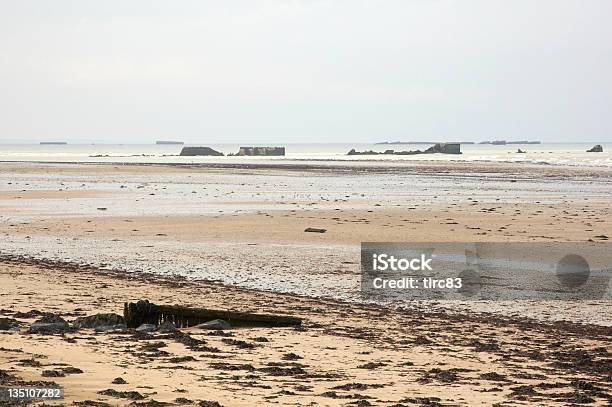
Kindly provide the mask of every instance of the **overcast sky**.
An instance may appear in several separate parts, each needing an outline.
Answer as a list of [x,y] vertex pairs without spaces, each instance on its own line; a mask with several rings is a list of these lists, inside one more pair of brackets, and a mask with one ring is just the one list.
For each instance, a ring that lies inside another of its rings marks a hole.
[[612,141],[612,0],[506,0],[502,1],[388,0],[185,1],[119,0],[28,1],[0,0],[0,142],[59,140],[74,142],[150,142],[156,139],[172,139],[195,143],[250,142],[358,142],[431,139],[440,140],[535,139],[547,141]]

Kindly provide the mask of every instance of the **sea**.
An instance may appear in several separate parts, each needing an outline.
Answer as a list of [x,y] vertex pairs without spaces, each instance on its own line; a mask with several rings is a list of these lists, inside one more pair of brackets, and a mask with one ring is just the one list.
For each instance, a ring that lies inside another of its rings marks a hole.
[[[246,144],[54,144],[4,144],[0,143],[0,161],[55,162],[59,163],[74,162],[80,163],[95,162],[134,163],[181,163],[185,164],[204,163],[233,163],[268,161],[292,162],[311,161],[455,161],[480,162],[521,162],[534,164],[597,167],[612,167],[612,143],[558,143],[494,145],[488,144],[461,144],[462,155],[438,154],[410,155],[347,155],[349,150],[383,152],[390,149],[395,151],[424,150],[433,145],[416,143],[408,144],[266,144],[269,146],[286,146],[286,155],[277,157],[248,157],[226,156],[230,154],[236,154],[241,146],[250,146]],[[222,157],[201,156],[197,157],[187,157],[178,155],[183,146],[208,146],[227,155]],[[585,152],[596,144],[602,144],[603,152],[599,153]],[[518,153],[519,148],[526,153]],[[264,146],[265,144],[255,144],[255,146]]]

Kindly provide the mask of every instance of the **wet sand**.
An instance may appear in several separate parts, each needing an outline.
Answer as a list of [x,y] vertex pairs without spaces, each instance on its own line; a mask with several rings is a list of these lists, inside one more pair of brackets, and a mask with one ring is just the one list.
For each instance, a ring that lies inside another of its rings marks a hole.
[[[547,242],[604,242],[612,229],[610,181],[604,170],[599,178],[585,169],[550,166],[484,164],[469,166],[458,163],[454,175],[449,175],[450,164],[429,163],[352,169],[302,166],[277,168],[237,166],[231,169],[205,166],[9,164],[0,167],[0,238],[2,252],[100,266],[105,268],[211,280],[243,287],[354,301],[359,301],[359,243],[364,241]],[[443,306],[475,312],[491,312],[612,325],[609,301],[572,303],[425,304],[426,308]],[[307,227],[324,228],[327,233],[305,233]]]

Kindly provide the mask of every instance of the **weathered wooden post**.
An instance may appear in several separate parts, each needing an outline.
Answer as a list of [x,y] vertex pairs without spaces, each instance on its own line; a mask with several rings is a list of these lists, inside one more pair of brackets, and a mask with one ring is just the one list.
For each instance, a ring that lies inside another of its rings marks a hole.
[[127,327],[134,328],[139,326],[144,323],[158,325],[162,322],[168,320],[172,322],[178,327],[187,327],[210,321],[216,319],[222,319],[234,326],[288,327],[301,325],[303,319],[291,316],[267,314],[259,314],[244,312],[225,310],[218,310],[199,308],[192,308],[175,305],[156,305],[146,300],[141,300],[136,303],[124,303],[124,316]]

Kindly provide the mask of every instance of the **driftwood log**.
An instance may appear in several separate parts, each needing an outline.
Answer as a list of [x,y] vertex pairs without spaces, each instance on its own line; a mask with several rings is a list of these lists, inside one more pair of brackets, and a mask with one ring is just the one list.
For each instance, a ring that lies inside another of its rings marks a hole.
[[225,310],[218,310],[199,308],[193,308],[175,305],[157,305],[145,300],[141,300],[135,303],[124,303],[124,317],[127,327],[135,328],[143,324],[149,324],[158,325],[165,321],[169,321],[173,323],[178,327],[189,327],[216,319],[222,319],[234,326],[269,327],[284,327],[301,325],[302,319],[283,315],[259,314]]

